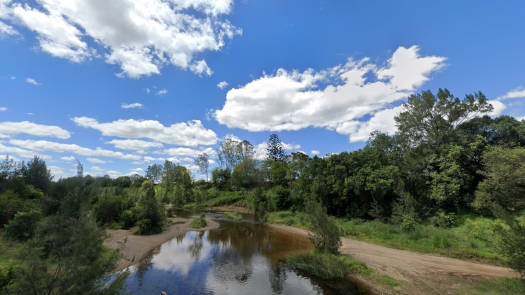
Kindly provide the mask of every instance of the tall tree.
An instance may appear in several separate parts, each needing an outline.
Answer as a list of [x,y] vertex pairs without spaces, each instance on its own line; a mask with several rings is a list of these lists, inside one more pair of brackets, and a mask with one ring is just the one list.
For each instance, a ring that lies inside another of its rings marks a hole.
[[162,180],[162,174],[163,166],[159,164],[148,165],[146,172],[146,178],[152,182],[152,183],[157,184]]
[[430,91],[425,91],[421,93],[411,95],[406,103],[402,112],[395,117],[396,124],[401,135],[408,147],[415,147],[422,144],[427,145],[432,148],[437,148],[442,144],[449,143],[453,136],[453,132],[458,125],[475,115],[483,114],[491,111],[493,107],[488,102],[486,97],[480,92],[468,95],[462,100],[456,97],[446,89],[439,89],[436,96]]
[[30,184],[37,188],[42,190],[43,192],[47,192],[49,186],[53,177],[51,173],[47,168],[45,161],[37,156],[35,156],[32,160],[27,163],[27,166],[25,171],[25,175],[28,182]]
[[209,161],[209,157],[207,153],[202,153],[198,155],[199,156],[195,159],[195,163],[199,168],[200,172],[206,175],[206,181],[208,181],[208,173]]
[[286,155],[284,151],[284,147],[277,134],[271,134],[268,141],[267,148],[267,159],[274,161],[283,161],[286,159]]

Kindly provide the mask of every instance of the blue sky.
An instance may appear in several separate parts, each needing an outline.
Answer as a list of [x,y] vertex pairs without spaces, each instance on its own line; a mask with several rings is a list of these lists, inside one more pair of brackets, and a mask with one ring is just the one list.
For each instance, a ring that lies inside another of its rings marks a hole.
[[354,1],[154,0],[146,1],[118,0],[112,1],[60,0],[0,1],[0,154],[27,161],[33,154],[43,155],[57,177],[73,175],[75,170],[74,156],[80,160],[89,174],[118,176],[141,171],[150,164],[170,159],[190,168],[200,178],[192,159],[203,150],[212,155],[219,142],[229,135],[248,140],[263,154],[265,141],[271,133],[277,133],[290,151],[302,151],[310,155],[354,150],[363,146],[370,131],[377,129],[390,133],[395,133],[393,118],[408,95],[421,90],[447,88],[459,97],[481,90],[495,106],[493,115],[506,114],[521,118],[525,116],[525,20],[522,16],[524,1]]

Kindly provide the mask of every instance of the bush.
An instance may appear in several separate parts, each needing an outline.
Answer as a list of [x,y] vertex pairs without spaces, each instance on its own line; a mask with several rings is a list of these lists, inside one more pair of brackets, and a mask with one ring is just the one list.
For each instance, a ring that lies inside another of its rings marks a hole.
[[121,218],[124,228],[129,228],[133,227],[136,223],[137,221],[137,217],[134,211],[129,209],[124,211],[123,212]]
[[516,222],[516,223],[510,225],[508,229],[502,227],[498,228],[501,235],[501,239],[499,244],[499,248],[500,252],[508,258],[507,265],[519,273],[521,277],[525,279],[525,226],[522,225]]
[[446,212],[440,210],[437,215],[432,217],[429,221],[435,226],[445,228],[449,228],[455,226],[457,222],[456,214],[454,213],[444,213]]
[[409,215],[404,215],[402,216],[401,229],[405,232],[411,232],[415,231],[417,224],[416,220],[413,216]]
[[338,250],[341,245],[341,231],[334,221],[330,219],[326,212],[326,208],[319,203],[314,201],[309,201],[306,207],[312,227],[312,234],[308,235],[310,240],[316,249],[330,253],[337,254]]
[[190,227],[193,228],[197,229],[202,228],[207,226],[207,223],[205,219],[205,215],[203,214],[202,213],[200,217],[195,219],[190,223]]
[[371,270],[367,268],[365,264],[356,262],[345,256],[327,253],[315,252],[314,253],[304,254],[295,256],[288,259],[287,262],[295,269],[324,280],[335,280],[344,278],[349,273],[370,274]]
[[18,212],[6,227],[6,232],[8,236],[14,239],[22,241],[32,238],[35,232],[36,227],[37,223],[42,217],[40,211],[34,210],[30,210],[28,211],[24,211]]
[[242,217],[234,213],[230,212],[224,212],[223,215],[227,218],[233,220],[238,220],[242,219]]

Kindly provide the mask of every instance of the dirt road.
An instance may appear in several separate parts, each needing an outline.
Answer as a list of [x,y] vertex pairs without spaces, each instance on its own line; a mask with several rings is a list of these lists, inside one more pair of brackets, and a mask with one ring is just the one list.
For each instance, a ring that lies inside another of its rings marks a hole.
[[[401,286],[396,287],[394,291],[403,294],[457,294],[457,290],[475,281],[501,277],[517,277],[516,273],[507,268],[477,263],[445,257],[389,248],[382,246],[346,238],[342,238],[341,253],[348,255],[354,259],[363,262],[379,273],[385,274],[401,282]],[[303,235],[307,235],[309,231],[285,225],[272,225],[273,227]]]

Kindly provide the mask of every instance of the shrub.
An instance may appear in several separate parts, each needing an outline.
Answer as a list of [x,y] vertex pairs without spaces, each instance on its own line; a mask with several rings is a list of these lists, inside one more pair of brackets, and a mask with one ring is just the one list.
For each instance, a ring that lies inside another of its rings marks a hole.
[[202,228],[207,226],[207,223],[205,219],[205,215],[203,214],[202,213],[200,217],[195,219],[190,223],[190,227],[195,229]]
[[137,221],[137,217],[134,211],[129,209],[124,211],[123,212],[121,218],[122,219],[124,228],[129,228],[133,227],[136,223]]
[[402,216],[401,229],[405,232],[413,232],[416,228],[417,223],[415,218],[413,216],[409,215],[404,215]]
[[438,215],[431,217],[430,222],[435,226],[445,228],[449,228],[455,226],[457,222],[456,214],[454,213],[444,213],[446,212],[440,210],[437,214]]
[[344,278],[348,274],[352,273],[367,274],[371,272],[364,264],[356,262],[345,256],[319,252],[313,252],[315,253],[304,254],[295,256],[288,259],[287,262],[295,269],[316,277],[326,280],[335,280]]
[[30,210],[28,211],[22,211],[17,213],[14,217],[8,224],[6,228],[6,232],[8,236],[14,239],[23,241],[32,238],[35,232],[36,227],[37,223],[42,217],[40,211],[34,210]]
[[314,201],[309,201],[306,206],[312,226],[312,234],[308,235],[310,240],[316,249],[330,253],[337,254],[338,250],[341,245],[341,231],[334,221],[330,219],[326,212],[326,208],[319,203]]

